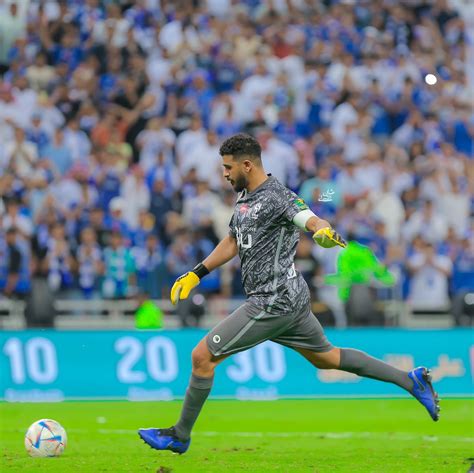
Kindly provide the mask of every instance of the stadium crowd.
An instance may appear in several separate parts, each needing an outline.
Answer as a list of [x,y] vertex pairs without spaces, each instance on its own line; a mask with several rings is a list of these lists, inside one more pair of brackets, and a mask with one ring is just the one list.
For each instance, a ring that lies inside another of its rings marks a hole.
[[[418,307],[445,307],[456,293],[474,289],[473,166],[474,119],[465,74],[465,33],[462,18],[443,0],[398,2],[394,1],[226,0],[191,1],[141,0],[47,0],[39,2],[17,1],[0,2],[0,287],[5,297],[20,297],[30,290],[32,275],[47,277],[50,289],[63,297],[127,298],[136,287],[154,297],[166,296],[171,281],[203,259],[226,233],[236,195],[222,176],[218,145],[228,136],[241,131],[255,134],[261,143],[265,168],[304,199],[316,214],[329,220],[342,235],[371,247],[397,277],[402,297]],[[304,235],[297,251],[297,264],[316,295],[324,274],[334,272],[337,250],[322,251]],[[238,261],[206,277],[199,288],[205,293],[241,297]],[[434,85],[425,75],[434,74]]]

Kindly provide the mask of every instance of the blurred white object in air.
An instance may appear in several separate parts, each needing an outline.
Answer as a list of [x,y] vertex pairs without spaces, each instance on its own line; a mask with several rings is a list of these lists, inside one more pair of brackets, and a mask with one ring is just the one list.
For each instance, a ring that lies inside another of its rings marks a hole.
[[426,74],[425,79],[426,84],[430,85],[434,85],[436,84],[438,79],[437,78],[434,74]]

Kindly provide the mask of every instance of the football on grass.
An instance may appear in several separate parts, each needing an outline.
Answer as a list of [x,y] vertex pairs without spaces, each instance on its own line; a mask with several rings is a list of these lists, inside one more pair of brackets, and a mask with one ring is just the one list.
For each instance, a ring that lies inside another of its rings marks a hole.
[[67,440],[66,430],[56,421],[49,419],[42,419],[33,423],[28,429],[25,436],[25,447],[30,456],[35,457],[53,457],[60,456],[63,452],[66,446]]

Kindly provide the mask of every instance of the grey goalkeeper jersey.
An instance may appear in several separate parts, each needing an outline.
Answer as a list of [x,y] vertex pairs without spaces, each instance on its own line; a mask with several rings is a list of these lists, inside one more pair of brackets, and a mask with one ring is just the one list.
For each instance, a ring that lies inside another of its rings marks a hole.
[[273,314],[283,314],[299,310],[309,302],[309,289],[301,274],[295,270],[294,261],[295,252],[299,237],[299,230],[292,222],[295,215],[308,208],[303,201],[294,193],[281,184],[276,178],[271,176],[253,192],[244,191],[239,195],[230,224],[230,233],[237,241],[242,271],[242,282],[249,301]]

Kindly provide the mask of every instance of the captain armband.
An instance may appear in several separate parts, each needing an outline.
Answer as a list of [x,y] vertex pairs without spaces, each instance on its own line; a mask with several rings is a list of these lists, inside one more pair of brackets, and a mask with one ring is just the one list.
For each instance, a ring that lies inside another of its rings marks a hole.
[[295,215],[292,221],[299,228],[304,231],[307,231],[306,224],[311,217],[316,217],[316,216],[310,209],[306,209],[299,212]]

